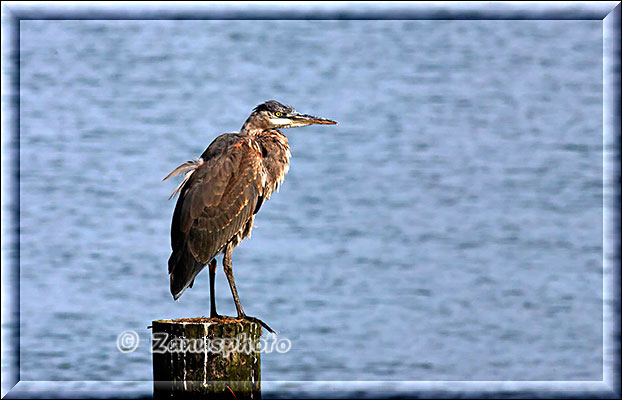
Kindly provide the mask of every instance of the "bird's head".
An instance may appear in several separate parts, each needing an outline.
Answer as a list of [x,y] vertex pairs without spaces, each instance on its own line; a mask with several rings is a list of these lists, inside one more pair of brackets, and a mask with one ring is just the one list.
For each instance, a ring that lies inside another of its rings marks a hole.
[[258,129],[262,130],[269,129],[289,128],[305,126],[315,124],[337,124],[336,121],[297,112],[293,107],[282,104],[274,100],[270,100],[256,106],[244,125],[243,129]]

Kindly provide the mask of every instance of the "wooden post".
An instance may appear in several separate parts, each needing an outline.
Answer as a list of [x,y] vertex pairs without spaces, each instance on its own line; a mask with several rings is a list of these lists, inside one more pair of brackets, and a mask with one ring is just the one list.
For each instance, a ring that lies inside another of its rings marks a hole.
[[194,398],[211,399],[261,399],[259,340],[262,332],[260,324],[233,318],[225,317],[221,319],[195,318],[188,318],[172,320],[158,320],[152,322],[152,349],[155,399],[190,399]]

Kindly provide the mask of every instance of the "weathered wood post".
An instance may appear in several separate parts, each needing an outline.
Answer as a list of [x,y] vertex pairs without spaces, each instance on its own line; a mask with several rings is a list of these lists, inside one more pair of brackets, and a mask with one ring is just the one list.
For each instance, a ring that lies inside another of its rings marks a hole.
[[158,320],[152,322],[152,349],[155,399],[191,399],[195,398],[210,399],[261,399],[259,342],[262,330],[259,324],[248,321],[225,317],[221,319],[195,318],[188,318],[172,320]]

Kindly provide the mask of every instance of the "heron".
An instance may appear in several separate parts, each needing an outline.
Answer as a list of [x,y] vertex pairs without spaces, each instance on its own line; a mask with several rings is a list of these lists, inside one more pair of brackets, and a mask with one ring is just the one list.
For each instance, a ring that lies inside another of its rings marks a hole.
[[186,289],[193,286],[196,277],[209,263],[210,293],[210,318],[225,318],[217,313],[215,301],[215,278],[217,267],[216,256],[223,254],[222,265],[230,287],[237,313],[237,318],[259,323],[270,332],[275,333],[269,326],[258,318],[247,316],[242,307],[235,284],[232,267],[232,250],[244,239],[250,236],[255,217],[262,205],[281,185],[289,169],[290,150],[287,137],[278,129],[300,127],[315,124],[337,124],[337,121],[297,112],[294,108],[274,100],[270,100],[256,106],[237,133],[226,133],[219,136],[211,143],[198,159],[185,162],[171,172],[164,180],[176,175],[184,175],[182,182],[177,186],[169,198],[179,195],[173,214],[171,228],[171,243],[172,253],[168,261],[170,290],[174,300],[178,300]]

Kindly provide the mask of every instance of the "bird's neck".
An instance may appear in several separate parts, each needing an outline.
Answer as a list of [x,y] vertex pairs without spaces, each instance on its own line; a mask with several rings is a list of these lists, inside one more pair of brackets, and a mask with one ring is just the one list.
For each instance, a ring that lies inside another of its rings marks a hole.
[[259,136],[273,135],[276,133],[282,135],[280,131],[274,128],[267,128],[257,127],[256,125],[245,123],[242,128],[240,132],[241,134],[248,135],[254,138],[261,137]]
[[240,132],[242,134],[248,135],[252,137],[256,137],[260,135],[261,135],[264,130],[259,128],[253,127],[249,127],[243,126]]
[[257,136],[261,134],[265,130],[268,128],[268,121],[264,120],[257,115],[252,114],[248,118],[243,125],[239,133],[246,134],[252,136]]

